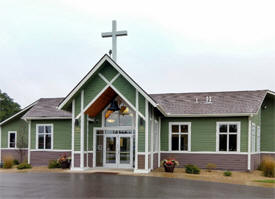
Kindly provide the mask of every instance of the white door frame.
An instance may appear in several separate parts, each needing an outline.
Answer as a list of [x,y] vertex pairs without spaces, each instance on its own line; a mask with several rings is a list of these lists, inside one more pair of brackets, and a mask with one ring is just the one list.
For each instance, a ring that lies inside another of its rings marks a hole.
[[[129,135],[130,134],[117,134],[118,139],[117,140],[117,147],[118,151],[117,156],[117,167],[120,168],[133,168],[133,134]],[[128,164],[121,164],[120,161],[120,138],[126,138],[124,137],[129,138],[130,138],[130,163]]]
[[[106,135],[107,134],[103,135],[103,141],[104,139],[103,146],[103,167],[110,168],[117,168],[118,160],[118,143],[117,145],[118,141],[118,136],[115,134],[108,134]],[[115,138],[115,144],[116,148],[115,153],[115,163],[106,163],[106,144],[107,138]]]
[[[93,168],[102,168],[102,167],[96,167],[96,133],[98,130],[102,130],[104,132],[103,137],[103,168],[129,168],[133,168],[133,138],[134,136],[133,131],[135,131],[135,129],[134,128],[126,127],[95,127],[93,130]],[[130,137],[130,165],[127,164],[127,166],[119,163],[119,155],[120,145],[118,145],[119,142],[120,144],[120,137]],[[116,148],[117,153],[116,160],[116,165],[106,164],[106,137],[113,137],[111,136],[117,137],[116,140],[117,143]],[[132,134],[105,134],[106,129],[107,130],[127,130],[132,131]]]

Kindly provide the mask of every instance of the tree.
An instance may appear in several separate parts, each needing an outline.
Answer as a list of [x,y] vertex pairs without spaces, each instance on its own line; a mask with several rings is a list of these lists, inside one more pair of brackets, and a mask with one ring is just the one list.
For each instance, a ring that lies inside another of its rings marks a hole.
[[28,147],[27,138],[27,130],[26,125],[20,125],[19,132],[18,130],[17,137],[16,146],[18,150],[15,150],[18,152],[20,159],[20,163],[21,163],[26,160],[22,159],[24,158],[26,151],[25,149]]
[[20,111],[20,105],[18,103],[14,102],[14,100],[7,95],[9,94],[2,92],[0,89],[0,122],[8,118],[14,114]]

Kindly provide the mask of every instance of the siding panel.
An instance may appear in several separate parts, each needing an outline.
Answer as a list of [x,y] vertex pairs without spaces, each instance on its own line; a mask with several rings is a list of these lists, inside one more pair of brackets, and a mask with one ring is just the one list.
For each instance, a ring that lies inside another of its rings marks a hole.
[[240,140],[241,138],[240,148],[241,152],[247,152],[248,118],[246,117],[238,117],[234,118],[232,117],[230,118],[163,118],[161,122],[161,151],[168,151],[169,145],[169,122],[191,122],[191,151],[212,151],[212,152],[216,151],[216,122],[225,121],[241,121],[241,133]]

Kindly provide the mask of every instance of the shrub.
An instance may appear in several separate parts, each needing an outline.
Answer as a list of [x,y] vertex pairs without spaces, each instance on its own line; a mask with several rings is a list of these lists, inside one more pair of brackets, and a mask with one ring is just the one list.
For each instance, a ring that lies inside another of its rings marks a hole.
[[3,164],[4,162],[3,167],[4,168],[9,169],[7,168],[12,168],[13,164],[14,164],[14,160],[12,156],[7,156],[3,158]]
[[195,165],[194,165],[188,164],[190,165],[185,165],[185,172],[191,174],[200,174],[200,169]]
[[224,174],[224,176],[232,176],[232,172],[230,171],[225,171]]
[[16,159],[14,159],[13,162],[14,165],[19,165],[19,161]]
[[50,160],[48,164],[48,168],[50,169],[55,168],[60,168],[61,167],[60,163],[56,160]]
[[212,163],[208,163],[206,167],[208,172],[210,172],[214,169],[216,169],[216,164]]
[[261,162],[260,167],[263,172],[263,175],[267,177],[275,177],[275,162],[274,158],[273,158],[270,156],[264,156]]
[[29,164],[25,162],[20,164],[17,166],[17,169],[21,169],[19,170],[24,169],[29,169],[33,167]]

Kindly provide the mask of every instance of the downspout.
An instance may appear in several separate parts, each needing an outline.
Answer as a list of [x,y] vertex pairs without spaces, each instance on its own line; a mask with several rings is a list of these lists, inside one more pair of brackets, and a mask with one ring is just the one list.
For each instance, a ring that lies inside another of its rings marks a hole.
[[248,159],[247,163],[248,163],[247,167],[248,171],[251,171],[251,124],[252,126],[251,117],[253,116],[249,116],[248,119],[249,123],[248,121],[248,157],[247,161]]

